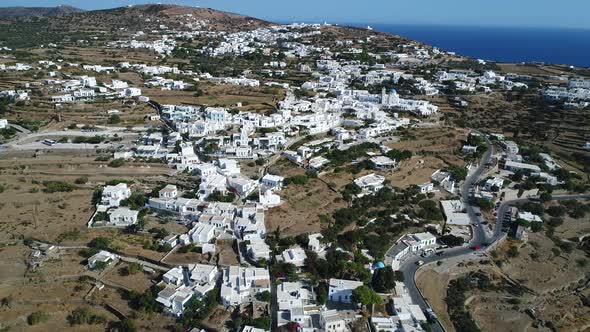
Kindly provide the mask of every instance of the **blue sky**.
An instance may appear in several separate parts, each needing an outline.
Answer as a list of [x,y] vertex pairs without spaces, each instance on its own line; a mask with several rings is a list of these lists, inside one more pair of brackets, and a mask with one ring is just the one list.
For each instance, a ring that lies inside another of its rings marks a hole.
[[[590,9],[590,0],[563,0],[558,2],[547,0],[364,0],[188,0],[161,0],[156,2],[207,7],[244,14],[265,19],[284,22],[288,21],[368,23],[459,25],[543,27],[566,27],[590,29],[590,20],[588,16]],[[0,6],[51,6],[66,4],[85,9],[94,9],[124,6],[130,4],[139,4],[149,2],[138,0],[0,0]]]

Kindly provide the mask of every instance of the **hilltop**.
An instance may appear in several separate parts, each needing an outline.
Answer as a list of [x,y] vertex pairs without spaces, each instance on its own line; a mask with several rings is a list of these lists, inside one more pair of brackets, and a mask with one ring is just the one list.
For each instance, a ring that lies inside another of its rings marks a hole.
[[49,7],[6,7],[0,8],[0,18],[16,18],[21,17],[44,16],[55,16],[64,14],[79,13],[85,11],[75,7],[64,5],[65,6]]
[[267,22],[251,17],[206,8],[172,5],[139,5],[100,10],[84,11],[73,7],[63,6],[51,8],[32,8],[20,7],[0,8],[0,18],[15,23],[31,21],[37,21],[40,15],[44,18],[51,17],[45,21],[46,27],[50,29],[55,28],[55,32],[65,31],[78,32],[82,29],[84,31],[118,29],[123,28],[150,29],[163,24],[173,27],[180,25],[179,18],[190,18],[208,22],[209,29],[232,31],[238,29],[254,29],[269,24]]

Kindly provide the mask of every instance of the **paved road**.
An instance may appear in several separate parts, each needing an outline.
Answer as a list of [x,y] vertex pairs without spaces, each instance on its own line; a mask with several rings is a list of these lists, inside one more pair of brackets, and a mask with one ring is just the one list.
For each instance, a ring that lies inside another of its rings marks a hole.
[[476,208],[470,204],[470,189],[475,188],[476,184],[480,181],[484,173],[487,169],[487,164],[490,163],[493,152],[493,145],[489,139],[483,133],[475,131],[484,137],[486,144],[488,148],[482,157],[481,161],[477,168],[468,176],[461,187],[461,200],[466,208],[466,211],[473,226],[472,229],[472,239],[469,245],[481,245],[482,243],[489,242],[486,234],[485,227],[483,223],[484,220],[476,215]]
[[[484,154],[480,163],[476,169],[466,178],[461,187],[461,200],[465,206],[472,225],[472,238],[468,245],[444,250],[441,255],[423,258],[417,255],[411,257],[404,262],[400,269],[403,273],[405,277],[405,284],[414,303],[419,305],[424,310],[430,307],[419,291],[415,281],[416,272],[420,267],[416,264],[420,259],[425,263],[429,263],[473,253],[471,247],[484,244],[490,243],[485,230],[485,225],[483,225],[483,219],[478,217],[474,208],[469,202],[470,190],[481,178],[484,173],[493,153],[493,146],[490,140],[482,133],[477,132],[483,136],[488,148]],[[436,332],[445,331],[439,320],[436,324],[432,324],[432,331]]]
[[66,130],[57,130],[22,134],[17,138],[5,144],[5,147],[14,150],[22,151],[29,150],[64,150],[68,149],[75,150],[85,150],[113,148],[121,144],[119,142],[92,144],[58,143],[52,146],[47,146],[40,141],[47,138],[54,139],[58,139],[62,137],[92,137],[97,136],[114,137],[114,135],[122,137],[138,136],[136,132],[127,131],[125,127],[118,127],[116,128],[104,128],[98,131]]
[[[484,155],[480,164],[476,170],[470,174],[461,187],[461,199],[465,206],[468,214],[471,221],[473,234],[470,242],[464,246],[443,250],[441,255],[422,258],[418,255],[412,256],[405,261],[400,269],[404,273],[406,286],[411,297],[414,303],[419,305],[423,309],[429,308],[427,300],[423,298],[416,284],[415,280],[416,272],[421,267],[416,264],[421,260],[426,264],[455,257],[474,254],[473,246],[487,247],[499,239],[504,235],[502,228],[503,216],[510,206],[532,200],[530,198],[526,198],[502,202],[497,211],[497,219],[493,234],[489,237],[483,223],[484,220],[476,215],[476,208],[469,203],[470,188],[480,181],[493,154],[493,146],[487,137],[485,138],[488,149]],[[556,195],[551,198],[557,201],[572,199],[590,198],[590,194],[576,194],[572,195]],[[432,331],[445,331],[439,320],[437,323],[432,325]]]

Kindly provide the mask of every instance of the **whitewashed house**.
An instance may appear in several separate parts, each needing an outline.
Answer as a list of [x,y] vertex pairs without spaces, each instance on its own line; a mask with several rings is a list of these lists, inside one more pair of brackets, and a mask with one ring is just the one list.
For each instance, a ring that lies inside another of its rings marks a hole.
[[372,173],[361,177],[354,180],[354,182],[362,191],[356,196],[361,197],[370,194],[376,193],[384,187],[384,183],[385,179],[383,176]]
[[105,186],[102,192],[101,197],[100,205],[108,207],[118,207],[121,201],[126,199],[131,196],[131,190],[128,188],[126,183],[120,183],[113,186]]
[[137,223],[138,217],[138,211],[132,210],[127,207],[120,207],[109,211],[109,224],[113,226],[120,227],[124,227],[132,225]]
[[274,190],[278,190],[282,189],[284,180],[284,177],[279,176],[275,175],[267,174],[261,179],[262,184],[265,188]]
[[102,250],[97,253],[89,258],[88,261],[87,267],[90,269],[94,269],[96,268],[96,264],[100,262],[101,263],[107,264],[107,265],[117,260],[120,257],[117,255],[104,250]]
[[223,271],[221,290],[221,298],[223,305],[227,306],[234,305],[234,306],[253,301],[255,295],[266,291],[270,292],[270,277],[268,269],[258,268],[248,268],[237,266],[228,266]]
[[339,279],[331,278],[329,281],[329,286],[328,299],[333,302],[352,303],[352,291],[357,288],[363,285],[363,282],[357,281]]

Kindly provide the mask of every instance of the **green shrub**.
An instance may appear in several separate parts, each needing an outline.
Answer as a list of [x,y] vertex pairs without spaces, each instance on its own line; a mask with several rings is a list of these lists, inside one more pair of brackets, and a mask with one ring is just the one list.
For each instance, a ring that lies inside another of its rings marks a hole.
[[84,177],[86,176],[78,178],[75,181],[76,184],[86,184],[88,181],[88,177]]
[[74,190],[75,186],[71,184],[61,181],[44,181],[43,184],[46,187],[42,190],[46,193],[66,192],[70,192]]
[[46,312],[42,311],[37,311],[32,313],[27,317],[27,321],[29,325],[35,325],[46,321],[49,319],[49,315]]
[[125,163],[125,160],[122,158],[117,158],[119,159],[115,159],[110,162],[109,162],[108,166],[114,168],[122,167]]

